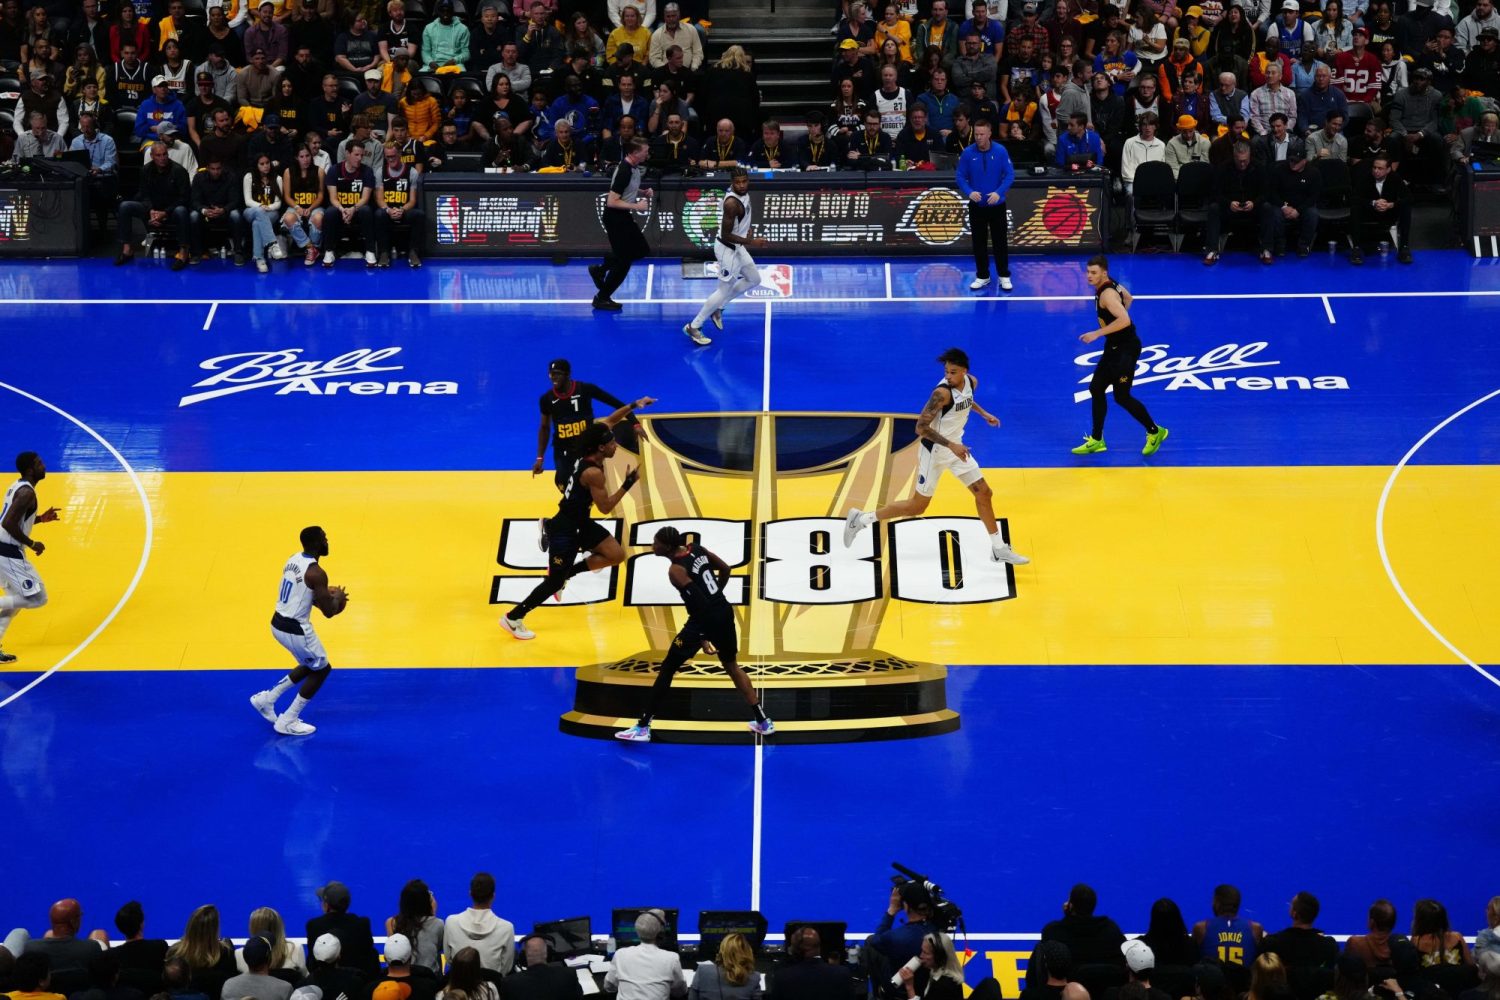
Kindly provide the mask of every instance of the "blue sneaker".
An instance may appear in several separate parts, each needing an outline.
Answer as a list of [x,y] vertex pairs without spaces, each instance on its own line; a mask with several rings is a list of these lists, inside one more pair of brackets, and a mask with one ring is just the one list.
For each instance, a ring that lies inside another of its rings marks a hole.
[[756,721],[752,721],[747,724],[749,730],[753,733],[759,736],[769,736],[775,733],[775,726],[772,720],[768,719],[764,722]]
[[628,729],[617,732],[614,735],[617,739],[630,742],[647,743],[651,741],[651,728],[637,725]]

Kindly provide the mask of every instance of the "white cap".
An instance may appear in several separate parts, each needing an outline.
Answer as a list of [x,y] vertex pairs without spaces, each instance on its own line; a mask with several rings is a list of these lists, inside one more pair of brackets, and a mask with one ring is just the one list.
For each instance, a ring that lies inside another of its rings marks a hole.
[[1284,0],[1280,9],[1283,11],[1289,11],[1300,12],[1301,8],[1297,0]]
[[369,80],[381,80],[383,77],[383,71],[377,68],[368,69],[364,74],[364,79]]
[[392,962],[403,963],[409,962],[412,954],[412,945],[408,937],[403,934],[395,933],[387,938],[384,950],[385,959],[388,963]]
[[338,938],[329,932],[319,936],[313,944],[313,956],[318,961],[327,963],[335,961],[340,957],[341,949],[341,944]]
[[290,1000],[322,1000],[322,992],[321,988],[315,985],[310,985],[297,988],[291,995]]
[[[1123,943],[1121,949],[1131,973],[1139,973],[1145,970],[1151,970],[1155,968],[1155,957],[1151,949],[1142,939],[1132,939]],[[1295,0],[1288,0],[1288,2],[1295,3]]]
[[169,81],[164,75],[156,75],[151,82],[151,86],[153,87],[168,85]]

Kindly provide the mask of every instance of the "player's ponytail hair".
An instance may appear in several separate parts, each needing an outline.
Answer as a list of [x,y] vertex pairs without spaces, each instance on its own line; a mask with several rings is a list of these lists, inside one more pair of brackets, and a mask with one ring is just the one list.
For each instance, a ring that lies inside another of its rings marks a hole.
[[668,526],[659,529],[655,536],[655,540],[674,551],[683,544],[683,535],[678,529]]

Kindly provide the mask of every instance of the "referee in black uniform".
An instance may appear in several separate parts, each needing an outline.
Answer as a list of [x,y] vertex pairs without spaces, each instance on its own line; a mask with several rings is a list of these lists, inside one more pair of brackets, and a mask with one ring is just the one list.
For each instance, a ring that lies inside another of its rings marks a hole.
[[629,141],[623,160],[615,168],[602,216],[611,249],[601,265],[590,265],[589,272],[598,290],[592,304],[596,310],[620,311],[623,307],[611,297],[624,281],[634,262],[649,255],[649,246],[630,213],[649,210],[651,189],[641,189],[642,165],[648,156],[649,144],[644,138],[637,137]]

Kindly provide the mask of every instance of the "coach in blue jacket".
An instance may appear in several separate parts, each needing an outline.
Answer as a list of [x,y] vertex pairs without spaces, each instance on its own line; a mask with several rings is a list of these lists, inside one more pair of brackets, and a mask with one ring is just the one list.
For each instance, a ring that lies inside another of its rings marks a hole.
[[992,125],[982,119],[973,124],[974,142],[961,153],[956,172],[956,183],[967,202],[977,275],[969,288],[976,291],[987,287],[990,283],[988,243],[992,243],[1001,289],[1009,291],[1013,286],[1009,276],[1007,240],[1008,224],[1006,196],[1014,180],[1014,172],[1008,152],[1000,144],[992,142]]

